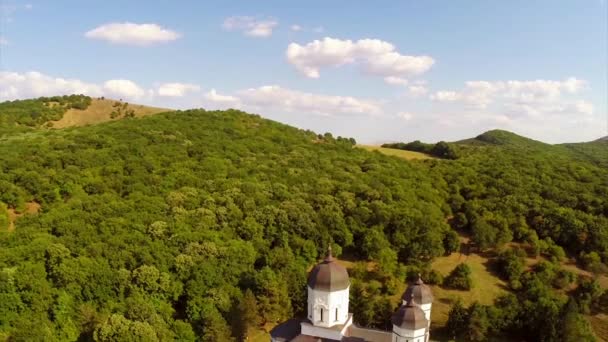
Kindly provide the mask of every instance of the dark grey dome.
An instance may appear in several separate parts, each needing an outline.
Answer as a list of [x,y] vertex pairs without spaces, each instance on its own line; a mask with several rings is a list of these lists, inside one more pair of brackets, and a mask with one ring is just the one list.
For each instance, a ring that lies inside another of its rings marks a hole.
[[331,253],[331,248],[329,248],[327,256],[324,261],[314,267],[314,268],[310,273],[308,279],[308,286],[315,290],[328,291],[336,291],[343,290],[349,287],[350,282],[347,270],[336,262]]
[[432,303],[433,299],[432,291],[429,286],[425,285],[419,274],[417,280],[408,286],[408,287],[402,296],[402,298],[405,302],[409,302],[413,300],[416,303],[420,305],[424,304],[428,304]]
[[403,329],[414,330],[422,329],[428,327],[428,322],[422,309],[412,301],[411,301],[406,304],[401,306],[398,311],[394,313],[391,320],[394,325]]

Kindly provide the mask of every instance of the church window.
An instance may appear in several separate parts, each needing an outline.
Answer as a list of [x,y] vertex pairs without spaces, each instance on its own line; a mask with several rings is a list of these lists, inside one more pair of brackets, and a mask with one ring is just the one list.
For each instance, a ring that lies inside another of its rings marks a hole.
[[335,320],[338,321],[338,308],[336,308],[335,311]]
[[323,316],[324,312],[322,307],[320,310],[320,321],[323,322]]

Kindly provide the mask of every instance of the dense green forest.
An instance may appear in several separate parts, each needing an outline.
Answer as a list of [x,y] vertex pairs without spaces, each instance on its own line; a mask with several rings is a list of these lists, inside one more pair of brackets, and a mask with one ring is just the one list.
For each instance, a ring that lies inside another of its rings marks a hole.
[[[495,130],[468,141],[442,144],[439,148],[458,152],[453,158],[409,162],[352,147],[355,140],[301,130],[235,110],[221,111],[190,110],[165,113],[139,119],[131,118],[88,127],[7,133],[0,141],[0,340],[153,341],[157,340],[218,341],[240,340],[252,326],[280,321],[305,311],[307,269],[320,257],[328,243],[347,258],[378,262],[372,286],[362,281],[366,272],[353,270],[352,307],[362,325],[381,327],[394,309],[386,299],[414,272],[430,272],[428,265],[433,258],[458,250],[458,233],[469,235],[479,250],[498,249],[513,240],[529,246],[527,253],[545,255],[548,267],[511,274],[518,264],[507,256],[500,259],[513,292],[501,301],[519,308],[510,316],[481,306],[472,308],[457,307],[449,329],[456,336],[479,341],[491,336],[513,335],[531,340],[560,341],[567,337],[566,325],[584,334],[587,327],[579,314],[608,308],[608,294],[591,281],[581,279],[568,300],[544,280],[559,274],[555,261],[569,254],[595,272],[605,272],[608,254],[608,142],[551,146]],[[8,132],[12,125],[39,127],[62,116],[63,110],[39,115],[37,111],[49,109],[48,99],[0,103],[0,121]],[[23,212],[32,201],[41,204],[40,214],[20,216],[13,231],[8,233],[8,210]],[[74,98],[60,107],[85,106],[87,98]],[[532,311],[536,319],[520,319]],[[552,327],[540,337],[539,328]],[[541,315],[549,309],[555,315]]]

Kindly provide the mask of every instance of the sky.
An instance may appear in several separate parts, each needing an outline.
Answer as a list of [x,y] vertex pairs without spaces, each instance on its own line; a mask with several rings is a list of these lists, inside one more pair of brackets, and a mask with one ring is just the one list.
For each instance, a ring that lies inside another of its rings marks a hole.
[[395,141],[451,141],[472,137],[491,129],[504,129],[550,143],[589,141],[608,134],[608,6],[605,0],[575,0],[343,1],[339,0],[275,1],[228,1],[0,0],[0,101],[63,94],[80,93],[169,108],[239,109],[301,128],[355,138],[358,142],[372,144]]

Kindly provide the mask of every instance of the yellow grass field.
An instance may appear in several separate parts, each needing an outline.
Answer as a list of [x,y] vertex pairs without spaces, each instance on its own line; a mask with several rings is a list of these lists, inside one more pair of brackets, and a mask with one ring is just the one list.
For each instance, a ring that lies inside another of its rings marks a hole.
[[364,149],[370,151],[377,151],[384,154],[391,156],[395,156],[404,159],[408,160],[429,159],[433,159],[433,157],[423,153],[418,152],[401,150],[397,149],[385,148],[379,146],[367,145],[356,145],[356,147]]
[[[72,109],[68,110],[60,120],[50,122],[53,128],[63,128],[77,126],[81,126],[100,123],[113,120],[117,120],[121,118],[111,118],[111,113],[116,109],[112,106],[119,101],[110,99],[93,99],[91,105],[85,110]],[[140,117],[159,113],[169,111],[169,109],[150,107],[141,105],[129,104],[125,110],[133,110],[136,117]]]
[[464,304],[468,305],[476,301],[482,304],[491,305],[495,299],[506,292],[506,283],[491,273],[488,268],[488,259],[480,255],[471,253],[471,254],[452,253],[451,255],[437,258],[432,264],[432,269],[440,272],[443,276],[447,276],[458,264],[465,263],[471,268],[472,272],[471,276],[474,287],[469,291],[462,291],[446,289],[438,286],[432,287],[434,297],[435,297],[431,314],[432,327],[443,327],[447,321],[449,311],[452,305],[457,299],[461,299]]

